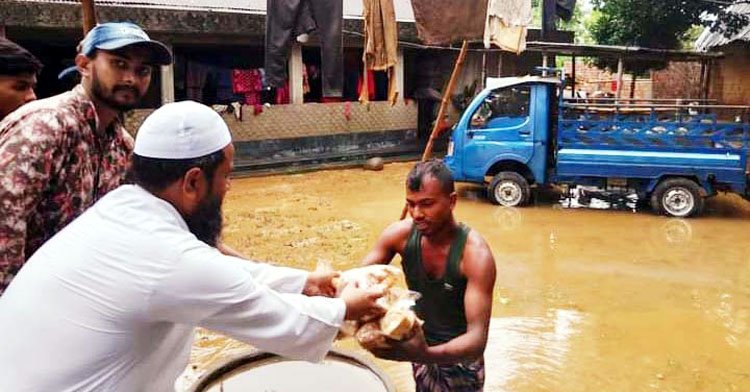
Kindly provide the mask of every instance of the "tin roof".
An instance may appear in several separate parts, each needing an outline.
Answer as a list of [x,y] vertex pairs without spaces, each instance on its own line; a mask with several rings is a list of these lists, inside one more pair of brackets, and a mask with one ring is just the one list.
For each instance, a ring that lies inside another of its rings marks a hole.
[[[95,0],[96,6],[122,6],[144,8],[151,8],[185,10],[194,10],[216,12],[266,14],[266,0]],[[411,5],[411,0],[394,0],[394,4],[397,20],[404,22],[414,22],[414,17]],[[363,9],[361,0],[343,0],[344,9],[343,13],[345,19],[361,19]],[[79,0],[15,0],[23,2],[52,3],[69,3],[80,4]]]
[[[700,51],[707,51],[712,48],[725,45],[738,40],[746,41],[750,41],[750,24],[748,24],[731,37],[727,38],[721,32],[711,32],[709,28],[705,28],[694,44],[696,49]],[[726,10],[750,16],[750,3],[738,3],[729,6]]]

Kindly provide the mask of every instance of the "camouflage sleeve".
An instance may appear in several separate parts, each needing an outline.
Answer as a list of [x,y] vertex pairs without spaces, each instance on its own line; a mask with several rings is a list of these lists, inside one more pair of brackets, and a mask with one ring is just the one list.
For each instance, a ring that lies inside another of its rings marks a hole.
[[50,175],[55,169],[55,153],[59,150],[57,137],[60,133],[58,120],[51,116],[41,115],[37,112],[2,124],[0,131],[0,295],[25,262],[25,246],[28,216],[36,207],[49,180]]

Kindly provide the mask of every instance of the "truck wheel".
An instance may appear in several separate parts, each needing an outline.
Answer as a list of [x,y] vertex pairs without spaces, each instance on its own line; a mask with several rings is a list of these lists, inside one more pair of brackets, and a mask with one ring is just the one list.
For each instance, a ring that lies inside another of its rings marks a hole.
[[701,193],[701,187],[693,181],[685,178],[672,178],[662,181],[656,188],[651,197],[651,206],[657,213],[681,218],[690,217],[699,214],[702,210],[704,206],[704,199]]
[[530,188],[526,178],[515,172],[500,172],[494,176],[488,188],[488,195],[491,202],[500,205],[510,207],[520,206],[526,203],[530,197]]

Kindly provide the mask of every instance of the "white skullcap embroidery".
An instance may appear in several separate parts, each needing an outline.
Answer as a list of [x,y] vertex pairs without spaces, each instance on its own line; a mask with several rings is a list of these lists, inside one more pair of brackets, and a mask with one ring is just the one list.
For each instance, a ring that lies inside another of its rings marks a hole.
[[143,157],[165,159],[190,159],[205,156],[223,149],[231,143],[231,135],[227,125],[218,113],[207,106],[193,101],[183,101],[164,105],[148,116],[139,129],[135,141],[134,154]]

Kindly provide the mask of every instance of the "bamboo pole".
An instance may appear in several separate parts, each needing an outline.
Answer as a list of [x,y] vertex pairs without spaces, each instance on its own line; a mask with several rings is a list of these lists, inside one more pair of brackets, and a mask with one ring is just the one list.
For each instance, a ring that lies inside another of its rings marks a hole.
[[81,0],[82,12],[82,19],[83,33],[84,37],[88,32],[96,26],[95,0]]
[[422,156],[422,161],[426,161],[431,157],[434,144],[434,141],[439,137],[444,125],[444,115],[450,101],[455,84],[462,67],[468,48],[468,42],[464,40],[450,79],[442,99],[437,118],[436,120],[425,150]]
[[[421,159],[422,162],[430,159],[434,145],[435,140],[440,136],[441,132],[444,128],[444,116],[454,89],[456,81],[461,70],[468,48],[468,41],[464,40],[449,81],[447,86],[443,94],[443,96],[436,120]],[[405,205],[401,215],[402,220],[405,218],[408,211],[408,206]]]

